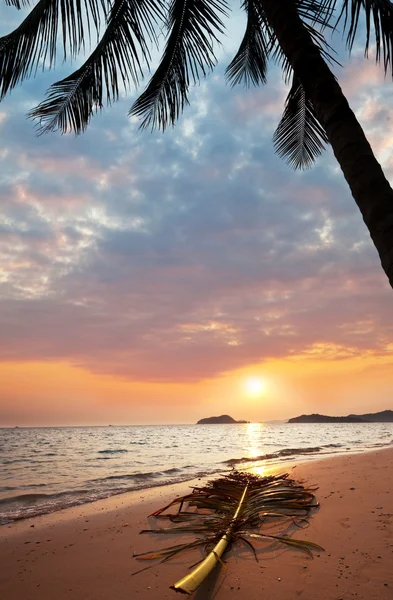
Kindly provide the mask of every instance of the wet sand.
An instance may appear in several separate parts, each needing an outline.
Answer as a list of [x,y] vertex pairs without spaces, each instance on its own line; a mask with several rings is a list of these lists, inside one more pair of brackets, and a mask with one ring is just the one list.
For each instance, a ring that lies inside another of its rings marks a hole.
[[[258,564],[246,546],[237,546],[225,555],[226,567],[220,566],[193,596],[198,600],[259,600],[266,598],[280,600],[374,600],[393,600],[393,448],[379,451],[302,463],[288,469],[293,477],[318,486],[317,497],[322,507],[312,516],[308,529],[296,531],[296,537],[313,541],[326,548],[312,559],[295,549],[260,546]],[[179,597],[168,587],[187,573],[188,567],[200,558],[198,552],[186,553],[165,564],[155,564],[148,570],[132,577],[133,572],[144,566],[133,558],[133,554],[178,543],[180,536],[139,535],[140,530],[149,526],[148,515],[175,497],[189,491],[189,483],[124,494],[105,500],[0,527],[0,598],[7,600],[104,600],[162,599]]]

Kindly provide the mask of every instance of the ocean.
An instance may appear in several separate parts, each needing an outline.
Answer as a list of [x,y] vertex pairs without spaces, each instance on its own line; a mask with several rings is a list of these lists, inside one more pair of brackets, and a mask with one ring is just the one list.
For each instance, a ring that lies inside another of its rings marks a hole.
[[393,423],[345,424],[320,424],[255,423],[251,424],[77,427],[64,427],[0,429],[0,524],[6,524],[23,518],[36,516],[134,490],[175,483],[226,472],[233,468],[244,469],[252,468],[262,473],[266,467],[280,465],[285,466],[294,462],[317,459],[339,454],[364,452],[393,444]]

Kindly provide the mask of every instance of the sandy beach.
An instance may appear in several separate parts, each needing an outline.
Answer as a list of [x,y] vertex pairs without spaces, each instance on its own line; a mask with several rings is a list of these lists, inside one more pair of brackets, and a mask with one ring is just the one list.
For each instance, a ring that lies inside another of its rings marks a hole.
[[[193,596],[199,600],[214,598],[218,600],[276,598],[280,600],[306,599],[321,600],[373,600],[393,600],[393,448],[357,455],[350,455],[291,465],[289,469],[293,477],[318,486],[317,497],[321,507],[311,518],[309,528],[295,532],[297,537],[314,541],[326,549],[311,559],[294,549],[260,547],[258,564],[246,547],[237,546],[225,555],[226,567],[220,566]],[[155,564],[148,570],[133,577],[133,572],[144,566],[133,558],[132,554],[174,544],[179,540],[173,536],[138,535],[140,530],[149,526],[148,515],[178,495],[188,492],[190,484],[179,484],[120,495],[109,499],[4,526],[0,529],[0,597],[5,600],[98,600],[163,599],[177,596],[168,586],[187,573],[188,567],[199,559],[199,553],[187,553],[163,565]]]

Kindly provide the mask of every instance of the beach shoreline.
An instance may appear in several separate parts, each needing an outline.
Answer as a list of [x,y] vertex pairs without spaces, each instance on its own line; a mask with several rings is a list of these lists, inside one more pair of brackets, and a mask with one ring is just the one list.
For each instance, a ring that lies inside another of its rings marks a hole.
[[306,460],[318,460],[325,457],[372,450],[382,447],[391,447],[393,436],[393,423],[349,424],[301,424],[281,425],[252,423],[242,425],[170,426],[93,427],[73,428],[30,428],[14,430],[0,430],[0,444],[2,448],[0,498],[0,525],[93,502],[130,491],[146,489],[183,482],[187,484],[197,478],[214,477],[233,468],[244,470],[261,466],[265,468],[297,464]]
[[[221,566],[194,596],[197,600],[247,597],[251,600],[273,595],[280,600],[299,598],[329,600],[343,598],[391,600],[393,593],[393,578],[391,566],[393,562],[393,448],[350,454],[285,465],[293,478],[318,487],[317,496],[322,508],[311,517],[309,529],[297,531],[295,536],[321,544],[326,549],[312,560],[295,550],[276,547],[266,550],[261,547],[259,564],[245,547],[236,547],[225,555],[226,568]],[[133,572],[145,566],[133,558],[133,554],[174,544],[180,541],[178,536],[139,535],[140,530],[149,526],[148,515],[203,480],[194,480],[189,482],[134,491],[6,525],[0,527],[0,596],[8,600],[49,600],[55,594],[57,600],[95,598],[93,599],[165,598],[176,597],[169,586],[187,573],[188,567],[201,557],[196,553],[187,553],[165,564],[153,563],[150,569],[133,577]]]

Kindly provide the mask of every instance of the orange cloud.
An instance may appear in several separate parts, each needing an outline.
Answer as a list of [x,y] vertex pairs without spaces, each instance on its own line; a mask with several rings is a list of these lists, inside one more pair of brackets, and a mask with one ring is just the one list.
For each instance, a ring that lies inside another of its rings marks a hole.
[[[0,413],[0,425],[75,425],[171,423],[191,423],[207,415],[228,413],[236,417],[258,422],[276,419],[286,419],[301,413],[319,412],[333,415],[391,408],[391,391],[393,384],[393,348],[388,348],[385,356],[377,356],[367,352],[355,354],[352,349],[317,343],[307,352],[284,359],[273,359],[243,367],[212,379],[189,384],[129,382],[117,377],[89,373],[82,368],[64,363],[50,363],[42,362],[26,363],[18,362],[0,363],[0,394],[2,398]],[[262,393],[250,398],[246,391],[246,382],[250,377],[263,380]]]

